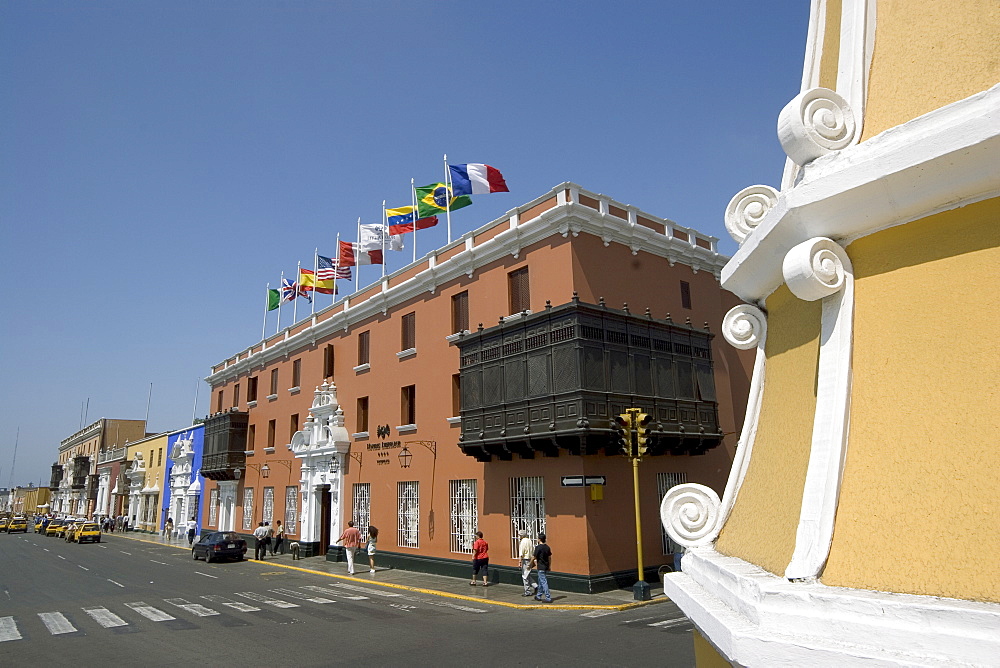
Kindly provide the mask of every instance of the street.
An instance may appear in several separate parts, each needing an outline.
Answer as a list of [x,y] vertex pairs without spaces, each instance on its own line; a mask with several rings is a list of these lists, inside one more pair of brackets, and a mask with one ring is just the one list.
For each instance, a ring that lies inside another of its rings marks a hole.
[[0,647],[7,665],[46,661],[71,662],[87,666],[126,659],[151,666],[208,665],[254,662],[299,666],[354,665],[518,665],[693,666],[691,624],[671,602],[627,610],[521,610],[470,601],[391,589],[347,578],[303,572],[252,561],[212,563],[192,560],[189,551],[106,534],[99,544],[79,545],[31,533],[0,536]]

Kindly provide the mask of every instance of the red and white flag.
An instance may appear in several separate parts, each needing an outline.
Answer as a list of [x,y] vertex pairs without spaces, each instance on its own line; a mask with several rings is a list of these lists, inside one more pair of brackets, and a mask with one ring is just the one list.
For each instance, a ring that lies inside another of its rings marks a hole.
[[346,267],[362,265],[383,264],[383,255],[381,249],[365,251],[358,250],[358,244],[344,241],[339,241],[339,266]]

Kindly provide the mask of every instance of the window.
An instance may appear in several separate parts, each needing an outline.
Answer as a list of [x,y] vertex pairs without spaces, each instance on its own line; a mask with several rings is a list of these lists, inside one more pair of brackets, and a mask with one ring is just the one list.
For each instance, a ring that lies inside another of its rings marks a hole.
[[409,350],[415,348],[415,311],[402,316],[401,325],[401,346],[400,350]]
[[284,521],[285,527],[285,532],[289,534],[297,534],[297,508],[298,488],[294,486],[286,487],[285,502],[285,517]]
[[223,390],[220,389],[217,394],[216,411],[218,413],[222,412],[223,406]]
[[419,547],[419,481],[399,481],[397,485],[397,503],[398,507],[397,522],[397,547],[415,548]]
[[252,402],[257,400],[258,384],[258,377],[255,376],[248,379],[247,388],[247,394],[246,398],[247,402]]
[[217,488],[210,491],[209,510],[209,526],[216,526],[218,517],[219,501],[219,491]]
[[292,388],[296,388],[300,387],[301,377],[301,358],[293,361],[292,370]]
[[273,419],[268,422],[268,426],[267,443],[266,447],[270,448],[274,447],[275,442],[276,420]]
[[542,477],[519,477],[510,479],[511,509],[511,556],[516,558],[519,539],[517,534],[521,530],[526,530],[531,538],[535,538],[540,533],[545,531],[545,509],[544,486]]
[[[671,487],[687,482],[687,474],[682,472],[680,473],[657,473],[657,479],[658,499],[662,500]],[[661,521],[660,524],[661,542],[664,555],[668,554],[683,553],[685,549],[676,543],[670,538]]]
[[254,488],[245,488],[243,496],[243,513],[242,528],[245,530],[250,530],[253,526],[253,518]]
[[299,429],[299,414],[294,414],[290,416],[289,427],[289,443],[291,443],[292,438]]
[[270,377],[270,395],[277,395],[278,391],[278,369],[272,369]]
[[262,521],[273,523],[274,499],[274,487],[265,487],[263,497],[263,510]]
[[416,424],[415,413],[415,386],[411,385],[402,388],[401,393],[401,425],[409,425]]
[[352,517],[356,528],[361,532],[362,536],[367,536],[368,528],[370,524],[370,483],[355,483],[353,486],[353,494]]
[[452,310],[452,315],[451,332],[457,333],[469,330],[469,318],[468,291],[464,291],[452,296],[451,300]]
[[232,407],[234,408],[238,407],[240,390],[240,384],[238,383],[234,385],[233,394],[233,400]]
[[680,281],[680,291],[682,308],[691,309],[692,305],[690,288],[690,284],[684,281]]
[[323,375],[325,379],[333,379],[334,375],[334,345],[328,344],[324,349]]
[[158,467],[162,467],[163,461],[163,448],[159,448],[158,452],[157,461],[157,465]]
[[459,416],[461,408],[461,374],[454,374],[452,377],[452,409],[451,416]]
[[248,425],[247,446],[247,451],[253,451],[255,447],[255,425]]
[[477,528],[478,511],[477,506],[477,481],[473,479],[449,481],[450,512],[451,524],[451,552],[466,554],[472,554],[472,546]]
[[359,334],[358,341],[358,367],[369,363],[369,356],[370,352],[369,347],[369,331],[364,331]]
[[510,314],[515,314],[530,310],[528,269],[529,268],[525,267],[508,273]]
[[368,421],[369,399],[367,396],[358,398],[357,403],[357,432],[368,432]]

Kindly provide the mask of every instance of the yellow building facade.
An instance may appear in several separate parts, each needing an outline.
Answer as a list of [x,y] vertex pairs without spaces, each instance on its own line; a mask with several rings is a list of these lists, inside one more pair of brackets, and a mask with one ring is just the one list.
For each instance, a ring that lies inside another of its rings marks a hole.
[[169,454],[167,450],[168,442],[168,433],[156,435],[128,444],[127,448],[125,473],[123,482],[127,485],[128,497],[122,507],[127,509],[126,515],[132,530],[154,533],[158,532],[161,524],[161,507],[162,491],[166,484],[166,464]]
[[788,156],[779,187],[751,186],[735,196],[726,211],[726,225],[741,247],[722,273],[722,285],[748,302],[727,314],[723,334],[736,347],[757,351],[750,401],[734,464],[723,498],[696,484],[674,488],[664,497],[660,514],[671,536],[689,547],[680,572],[666,577],[665,591],[696,624],[698,665],[995,665],[1000,652],[1000,530],[1000,466],[993,442],[1000,431],[1000,356],[994,339],[1000,324],[997,293],[1000,239],[1000,4],[990,0],[813,0],[801,93],[778,114],[778,136]]

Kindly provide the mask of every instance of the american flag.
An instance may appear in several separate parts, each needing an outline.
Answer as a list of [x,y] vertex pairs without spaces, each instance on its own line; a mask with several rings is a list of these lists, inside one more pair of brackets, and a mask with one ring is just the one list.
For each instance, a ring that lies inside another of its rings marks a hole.
[[349,266],[341,267],[338,263],[338,259],[321,256],[317,256],[318,260],[317,280],[346,279],[351,280],[351,271]]

